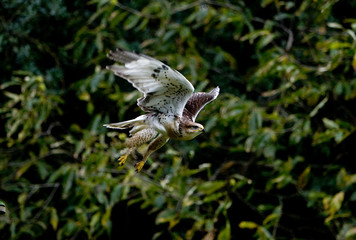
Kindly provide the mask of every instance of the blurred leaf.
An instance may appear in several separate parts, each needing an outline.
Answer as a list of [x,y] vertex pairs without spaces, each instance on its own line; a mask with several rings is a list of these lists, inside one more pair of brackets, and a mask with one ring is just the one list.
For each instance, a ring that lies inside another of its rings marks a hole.
[[314,117],[318,112],[321,108],[323,108],[327,101],[328,101],[328,97],[326,97],[321,101],[320,102],[312,111],[311,111],[309,115],[310,117]]
[[111,228],[111,222],[110,218],[111,216],[112,208],[108,208],[105,213],[102,217],[101,219],[101,223],[105,228],[110,230]]
[[256,110],[254,110],[251,115],[250,117],[249,124],[249,132],[253,133],[254,132],[258,129],[262,127],[262,115],[260,111]]
[[69,196],[69,191],[71,190],[73,183],[75,174],[73,170],[69,170],[68,172],[70,173],[66,176],[64,183],[64,186],[63,197],[66,198]]
[[36,164],[37,169],[41,179],[43,180],[49,175],[49,171],[47,170],[48,166],[44,163],[41,161],[37,161]]
[[113,206],[115,202],[116,203],[119,202],[121,197],[122,189],[122,185],[118,184],[120,185],[116,185],[111,192],[110,199],[110,205]]
[[27,193],[25,192],[23,193],[21,193],[18,197],[17,201],[20,205],[24,205],[25,202],[27,198]]
[[332,198],[330,208],[330,213],[333,214],[334,214],[341,208],[343,200],[344,200],[344,194],[345,196],[344,192],[340,192],[338,193]]
[[52,207],[50,210],[51,210],[50,213],[50,222],[52,226],[55,231],[57,230],[59,218],[58,219],[57,211],[56,209]]
[[15,178],[18,179],[35,163],[36,162],[32,161],[28,161],[28,162],[24,164],[21,168],[17,170]]
[[243,221],[241,223],[240,221],[239,228],[245,229],[244,228],[250,229],[254,229],[258,227],[258,224],[254,223],[256,222]]
[[101,215],[101,214],[102,213],[98,212],[96,213],[92,216],[92,217],[90,221],[90,227],[93,229],[95,225],[99,222]]
[[220,240],[227,240],[231,239],[231,231],[230,222],[227,222],[225,228],[221,231],[219,233],[217,239]]
[[302,173],[299,177],[298,180],[298,187],[302,189],[307,185],[310,175],[310,174],[311,169],[309,165]]
[[216,191],[225,186],[225,181],[207,181],[209,182],[202,183],[202,184],[198,186],[197,190],[203,192],[204,194],[208,194],[208,195]]
[[156,220],[156,224],[159,224],[173,221],[176,217],[176,211],[173,209],[167,209],[165,210],[160,212],[157,217]]
[[141,18],[137,15],[133,14],[129,16],[124,23],[124,28],[125,30],[129,30],[136,26],[138,22],[140,19]]
[[329,119],[325,118],[322,119],[322,120],[326,128],[331,129],[338,129],[339,127],[337,123]]
[[353,239],[356,235],[356,227],[352,227],[354,228],[349,229],[345,234],[346,239]]

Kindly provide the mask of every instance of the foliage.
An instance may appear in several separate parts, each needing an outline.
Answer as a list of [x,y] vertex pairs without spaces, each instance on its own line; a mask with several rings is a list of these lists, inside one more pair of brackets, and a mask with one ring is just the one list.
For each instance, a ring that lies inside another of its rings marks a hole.
[[[320,0],[286,1],[275,0],[247,1],[124,1],[108,0],[76,1],[27,1],[3,0],[0,9],[1,103],[0,200],[6,202],[7,214],[0,217],[1,236],[5,239],[102,239],[123,237],[157,239],[354,239],[356,235],[356,170],[354,165],[356,117],[354,106],[356,102],[356,19],[352,10],[356,7],[355,1]],[[127,83],[105,70],[107,52],[119,46],[147,54],[166,62],[186,76],[199,91],[206,91],[216,86],[221,86],[221,96],[198,115],[198,121],[205,125],[207,134],[188,142],[171,141],[152,156],[141,174],[134,173],[134,158],[123,167],[118,167],[116,161],[127,137],[127,132],[107,131],[102,124],[133,118],[141,113],[135,102],[139,94]]]

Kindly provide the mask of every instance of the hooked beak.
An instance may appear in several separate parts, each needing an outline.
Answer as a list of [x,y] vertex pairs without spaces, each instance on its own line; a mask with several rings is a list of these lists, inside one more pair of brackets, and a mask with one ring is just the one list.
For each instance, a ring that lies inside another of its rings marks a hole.
[[201,128],[193,130],[195,132],[201,132],[205,133],[205,131],[204,127],[201,127]]

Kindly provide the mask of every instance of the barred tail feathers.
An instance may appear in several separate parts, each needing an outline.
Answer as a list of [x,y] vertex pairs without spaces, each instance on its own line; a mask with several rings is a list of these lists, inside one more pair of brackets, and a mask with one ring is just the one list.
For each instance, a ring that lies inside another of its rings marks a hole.
[[138,125],[143,125],[145,120],[146,120],[146,118],[145,114],[134,119],[117,123],[111,123],[103,125],[104,126],[108,128],[117,129],[125,129],[134,127]]

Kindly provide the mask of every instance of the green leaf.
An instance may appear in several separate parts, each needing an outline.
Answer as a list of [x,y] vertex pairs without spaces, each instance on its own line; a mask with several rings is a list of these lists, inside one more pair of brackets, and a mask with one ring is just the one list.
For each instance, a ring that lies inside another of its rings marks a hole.
[[20,205],[24,205],[25,202],[27,198],[27,194],[28,193],[25,192],[21,193],[19,196],[18,194],[18,199],[17,200]]
[[98,224],[101,216],[101,212],[98,212],[94,214],[91,219],[90,224],[89,224],[92,229]]
[[281,216],[280,213],[273,213],[269,214],[265,219],[264,218],[263,225],[271,224],[274,225],[276,222],[277,224]]
[[254,222],[248,221],[243,221],[239,223],[239,228],[244,229],[254,229],[258,227],[259,225]]
[[339,125],[335,122],[327,118],[323,118],[322,120],[326,128],[331,129],[338,129],[339,127]]
[[302,189],[307,185],[310,175],[311,168],[309,165],[302,173],[298,178],[298,186],[301,190]]
[[157,196],[156,196],[154,200],[154,204],[156,208],[161,208],[165,202],[165,197],[163,195],[159,195]]
[[136,15],[137,14],[133,14],[129,16],[124,23],[124,28],[125,30],[129,30],[135,27],[140,19],[140,16]]
[[123,186],[120,184],[119,184],[115,186],[112,191],[110,197],[110,205],[112,206],[116,203],[120,201],[121,197],[122,191]]
[[71,190],[73,183],[75,174],[74,170],[70,170],[68,175],[66,177],[64,184],[63,197],[66,198],[69,196],[69,191]]
[[226,185],[226,183],[227,182],[218,180],[219,181],[208,181],[198,186],[197,190],[203,192],[205,194],[210,194],[220,189]]
[[28,162],[24,164],[21,168],[17,170],[15,177],[16,180],[20,178],[35,162],[36,161],[28,161]]
[[49,175],[49,171],[47,170],[47,166],[44,162],[40,161],[37,161],[36,163],[36,167],[37,167],[40,178],[43,180]]
[[231,228],[230,223],[231,222],[227,221],[224,229],[219,232],[217,239],[220,240],[230,240],[231,238]]
[[177,217],[175,209],[167,209],[165,210],[160,212],[156,218],[156,224],[160,224],[172,221],[176,218],[176,215]]
[[188,38],[191,34],[190,29],[188,27],[184,27],[180,29],[180,36],[183,41]]
[[224,194],[226,193],[221,192],[217,192],[217,193],[210,194],[206,196],[203,200],[203,202],[209,202],[213,201],[216,202],[216,201],[226,195]]
[[274,239],[271,233],[264,227],[261,226],[257,228],[257,232],[260,238],[260,239],[273,240],[274,240]]
[[110,217],[111,217],[112,208],[110,207],[108,208],[107,208],[105,213],[104,214],[101,219],[101,223],[103,227],[104,225],[104,228],[109,229],[111,228],[111,221]]
[[89,93],[87,91],[83,91],[85,92],[80,93],[79,98],[80,100],[87,101],[87,102],[90,101],[90,97],[91,98]]
[[346,233],[345,234],[346,239],[349,240],[354,239],[356,236],[356,227],[351,227],[353,228],[348,229]]
[[331,201],[329,210],[331,215],[333,215],[338,211],[339,211],[341,207],[344,200],[345,194],[343,191],[340,192],[334,195]]
[[256,31],[251,31],[251,32],[247,34],[242,37],[241,36],[241,41],[244,41],[249,40],[250,44],[252,44],[256,38],[267,35],[271,34],[270,33],[270,31],[264,30],[254,30]]
[[270,4],[274,2],[274,0],[264,0],[261,2],[261,6],[264,7],[265,7]]
[[336,22],[328,22],[327,25],[328,27],[338,29],[343,29],[342,25]]
[[251,115],[249,121],[249,132],[252,133],[253,133],[258,129],[262,127],[262,115],[260,110],[254,110]]
[[58,224],[59,219],[58,218],[57,210],[55,208],[51,207],[50,210],[50,222],[55,232],[57,230]]

